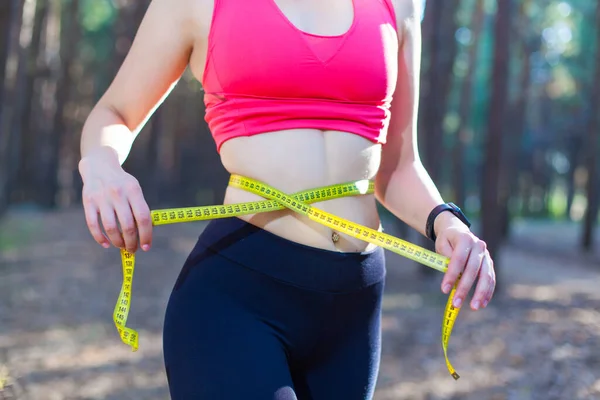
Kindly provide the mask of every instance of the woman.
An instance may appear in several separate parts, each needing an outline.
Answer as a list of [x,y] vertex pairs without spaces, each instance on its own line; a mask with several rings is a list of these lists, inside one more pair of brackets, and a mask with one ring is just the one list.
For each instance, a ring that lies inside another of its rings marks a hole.
[[[288,193],[345,182],[367,179],[375,180],[375,194],[320,202],[314,206],[375,229],[380,228],[376,199],[403,221],[435,240],[436,250],[452,259],[441,285],[446,294],[462,272],[454,306],[461,307],[471,287],[477,283],[470,307],[476,310],[488,305],[495,286],[493,263],[484,243],[473,235],[454,209],[443,206],[443,200],[419,160],[416,142],[416,124],[420,55],[419,0],[153,0],[130,51],[113,83],[92,111],[83,129],[80,171],[84,182],[83,195],[87,224],[95,240],[104,247],[150,250],[152,240],[150,214],[138,182],[121,168],[138,131],[189,66],[205,90],[206,117],[224,166],[232,174],[250,177]],[[183,268],[169,300],[164,327],[164,356],[172,399],[368,399],[373,395],[380,355],[380,309],[385,271],[383,250],[365,242],[342,235],[288,210],[213,221],[204,230]],[[229,186],[223,199],[226,204],[260,200],[256,195]]]

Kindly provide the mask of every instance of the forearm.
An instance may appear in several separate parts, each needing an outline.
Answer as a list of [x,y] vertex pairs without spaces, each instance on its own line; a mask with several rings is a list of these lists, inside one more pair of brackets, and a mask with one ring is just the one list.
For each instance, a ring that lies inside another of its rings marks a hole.
[[119,115],[109,107],[99,104],[91,112],[84,126],[81,139],[81,156],[83,160],[91,155],[105,158],[106,162],[122,164],[128,155],[136,135],[130,130]]
[[[426,223],[429,213],[438,205],[444,203],[443,198],[420,161],[414,161],[397,168],[388,176],[378,176],[376,183],[376,195],[379,202],[397,217],[425,236]],[[450,213],[441,213],[436,220],[434,226],[436,233],[444,225],[452,224],[456,218]]]

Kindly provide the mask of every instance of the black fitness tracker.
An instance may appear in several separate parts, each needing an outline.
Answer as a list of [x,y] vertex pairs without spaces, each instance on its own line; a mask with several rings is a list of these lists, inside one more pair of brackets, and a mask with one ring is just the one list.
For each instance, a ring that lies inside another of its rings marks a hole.
[[434,222],[437,216],[442,212],[449,211],[465,224],[466,226],[470,228],[471,224],[460,208],[453,203],[450,202],[436,206],[430,213],[427,219],[426,226],[426,234],[429,239],[435,242],[436,238],[434,227]]

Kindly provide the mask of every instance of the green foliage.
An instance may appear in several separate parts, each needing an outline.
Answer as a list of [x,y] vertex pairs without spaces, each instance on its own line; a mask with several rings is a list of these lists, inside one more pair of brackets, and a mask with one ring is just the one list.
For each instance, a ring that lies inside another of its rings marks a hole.
[[81,10],[81,23],[84,30],[88,32],[98,32],[110,28],[117,15],[117,11],[112,0],[83,0]]
[[36,231],[37,227],[27,218],[13,219],[4,219],[0,224],[0,253],[12,250],[25,248],[30,244],[32,233]]
[[556,185],[549,194],[548,207],[550,216],[555,219],[563,219],[568,216],[567,203],[567,193],[565,189],[564,185]]

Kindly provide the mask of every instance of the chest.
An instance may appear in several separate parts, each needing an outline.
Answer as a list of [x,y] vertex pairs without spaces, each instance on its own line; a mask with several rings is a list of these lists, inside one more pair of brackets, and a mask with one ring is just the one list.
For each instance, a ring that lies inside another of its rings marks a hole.
[[278,13],[283,19],[287,20],[292,27],[305,34],[311,35],[328,36],[339,36],[349,31],[353,24],[355,19],[355,0],[329,0],[325,1],[321,0],[265,0],[272,3],[272,6],[276,8]]
[[237,2],[236,9],[224,7],[215,15],[209,47],[207,68],[214,69],[218,84],[214,91],[272,98],[292,97],[303,98],[329,98],[340,101],[379,102],[390,97],[394,90],[398,68],[398,37],[390,13],[381,0],[334,0],[319,14],[319,4],[292,0],[258,0],[253,6],[260,5],[259,10],[253,9],[251,2]]

